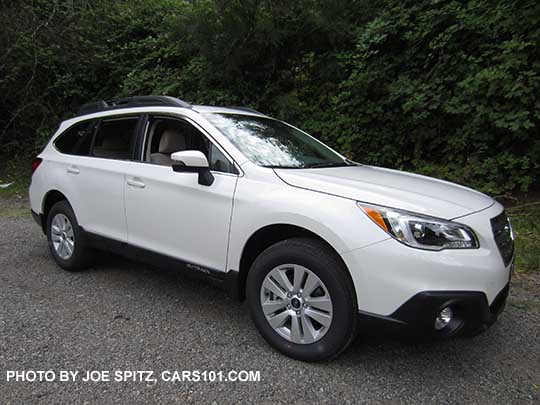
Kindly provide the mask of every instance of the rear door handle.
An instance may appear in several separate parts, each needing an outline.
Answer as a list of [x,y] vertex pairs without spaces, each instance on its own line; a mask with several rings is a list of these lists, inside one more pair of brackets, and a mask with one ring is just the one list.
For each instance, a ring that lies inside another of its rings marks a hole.
[[127,182],[128,185],[137,188],[145,188],[146,185],[139,179],[128,179]]
[[67,173],[76,175],[80,173],[80,171],[77,167],[73,166],[71,166],[66,169],[67,171]]

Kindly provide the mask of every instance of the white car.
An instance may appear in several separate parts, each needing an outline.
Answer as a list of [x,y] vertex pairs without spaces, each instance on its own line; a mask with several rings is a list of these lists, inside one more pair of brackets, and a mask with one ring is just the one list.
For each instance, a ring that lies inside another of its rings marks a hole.
[[480,333],[494,322],[506,303],[514,256],[513,231],[501,205],[488,196],[462,186],[423,176],[355,163],[295,127],[250,109],[192,106],[176,98],[161,96],[142,96],[83,105],[78,116],[63,122],[41,154],[33,161],[30,199],[33,215],[46,234],[52,256],[61,267],[74,272],[90,265],[95,249],[103,249],[205,276],[228,289],[236,298],[247,300],[255,324],[269,344],[291,357],[307,361],[327,359],[338,355],[351,343],[356,333],[400,333],[439,338]]

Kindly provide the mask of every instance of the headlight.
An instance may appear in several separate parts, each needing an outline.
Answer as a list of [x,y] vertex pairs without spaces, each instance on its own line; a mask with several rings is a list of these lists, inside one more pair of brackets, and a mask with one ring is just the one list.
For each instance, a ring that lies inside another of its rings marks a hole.
[[380,227],[394,238],[407,245],[412,247],[436,251],[446,249],[465,249],[478,248],[478,241],[473,231],[467,226],[449,221],[395,209],[357,202],[358,206]]

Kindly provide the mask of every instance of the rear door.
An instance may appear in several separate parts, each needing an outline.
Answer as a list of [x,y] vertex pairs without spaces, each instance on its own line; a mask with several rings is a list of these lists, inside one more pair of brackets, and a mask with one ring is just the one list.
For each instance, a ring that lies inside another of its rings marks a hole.
[[[73,207],[79,223],[85,230],[120,241],[127,241],[127,229],[124,205],[124,187],[125,169],[135,154],[136,134],[140,119],[138,115],[105,118],[96,122],[95,127],[91,129],[93,136],[86,156],[70,156],[65,158],[63,167],[65,188],[69,190],[69,199]],[[62,135],[55,145],[58,150],[58,144],[62,138]]]

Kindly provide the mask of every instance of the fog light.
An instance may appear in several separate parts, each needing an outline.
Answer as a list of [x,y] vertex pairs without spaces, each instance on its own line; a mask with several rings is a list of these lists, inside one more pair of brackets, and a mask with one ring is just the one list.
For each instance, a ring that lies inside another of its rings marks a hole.
[[453,312],[451,308],[449,307],[445,307],[438,315],[435,320],[434,326],[436,330],[441,330],[447,326],[451,321],[453,316]]

